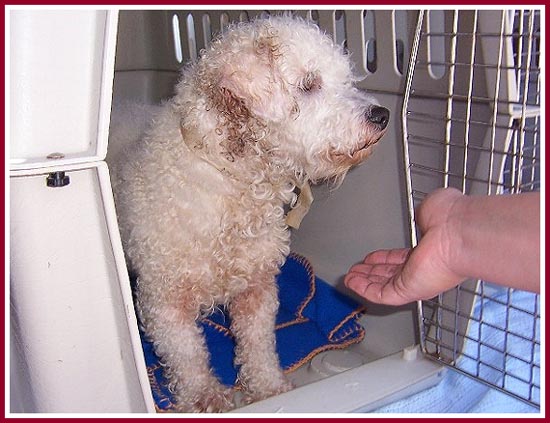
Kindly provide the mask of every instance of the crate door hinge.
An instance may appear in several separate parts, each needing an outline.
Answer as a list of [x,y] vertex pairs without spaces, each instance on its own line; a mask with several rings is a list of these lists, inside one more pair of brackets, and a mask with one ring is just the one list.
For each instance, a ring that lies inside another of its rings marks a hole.
[[[48,174],[46,181],[47,186],[55,188],[62,187],[66,186],[70,184],[70,179],[68,175],[65,175],[65,172],[61,171],[56,171],[58,172],[53,172]],[[65,158],[65,154],[60,152],[54,152],[49,154],[46,158],[49,160],[59,160]]]

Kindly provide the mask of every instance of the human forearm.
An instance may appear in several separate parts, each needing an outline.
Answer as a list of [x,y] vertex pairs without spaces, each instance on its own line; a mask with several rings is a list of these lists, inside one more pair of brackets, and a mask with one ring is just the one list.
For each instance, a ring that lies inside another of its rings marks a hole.
[[483,197],[475,196],[463,196],[456,202],[451,211],[449,222],[456,239],[452,244],[457,246],[450,251],[449,265],[453,271],[459,274],[529,291],[540,292],[540,196],[537,192],[513,195],[499,195]]

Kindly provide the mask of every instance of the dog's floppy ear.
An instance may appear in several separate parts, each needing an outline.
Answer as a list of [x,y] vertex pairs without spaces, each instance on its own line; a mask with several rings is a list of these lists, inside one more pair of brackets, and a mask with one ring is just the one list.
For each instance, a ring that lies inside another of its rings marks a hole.
[[217,110],[219,114],[218,120],[221,125],[220,131],[225,132],[226,140],[225,138],[224,147],[228,154],[228,159],[244,156],[248,145],[255,143],[260,138],[259,134],[263,125],[256,119],[252,115],[242,99],[236,97],[232,91],[226,87],[220,86],[214,95]]
[[220,144],[229,160],[244,156],[253,151],[258,152],[271,123],[284,121],[296,111],[296,104],[279,69],[279,47],[276,34],[269,22],[257,26],[247,27],[242,31],[237,27],[213,43],[210,49],[205,51],[193,70],[199,92],[205,96],[207,110],[215,112],[217,121],[216,133],[224,139]]
[[233,97],[241,101],[251,114],[267,122],[279,122],[285,120],[292,112],[295,105],[294,100],[280,72],[277,62],[279,48],[275,36],[265,33],[257,36],[241,54],[234,54],[233,60],[222,71],[222,77],[220,81],[220,90],[231,93]]

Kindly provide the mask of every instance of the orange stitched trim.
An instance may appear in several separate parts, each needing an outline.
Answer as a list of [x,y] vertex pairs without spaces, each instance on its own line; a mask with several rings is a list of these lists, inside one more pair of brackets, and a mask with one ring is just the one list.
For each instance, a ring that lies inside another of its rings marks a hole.
[[310,360],[316,355],[324,351],[329,350],[343,349],[349,346],[360,342],[364,339],[365,333],[364,329],[360,328],[359,334],[358,338],[350,340],[342,344],[337,345],[331,344],[327,344],[319,347],[303,358],[286,369],[284,371],[285,374],[290,373],[294,371],[300,367],[305,364]]
[[287,321],[289,322],[282,323],[278,325],[274,326],[276,330],[291,326],[295,324],[299,324],[308,322],[309,320],[308,318],[300,317],[296,318],[298,319]]
[[[155,408],[157,412],[165,412],[170,410],[174,408],[174,404],[171,402],[170,398],[163,393],[155,377],[154,372],[160,368],[160,365],[155,365],[147,367],[147,372],[150,385],[152,392],[159,398],[158,401],[155,401]],[[166,408],[160,408],[157,403],[166,403],[168,404]]]
[[309,295],[305,299],[299,306],[297,311],[297,315],[301,318],[303,317],[302,315],[303,311],[313,297],[315,293],[315,277],[312,266],[308,260],[304,257],[292,251],[289,255],[298,261],[302,265],[305,267],[309,277],[310,291]]
[[[328,338],[333,342],[337,339],[332,339],[339,330],[340,330],[343,325],[347,323],[350,319],[355,318],[360,314],[366,311],[364,306],[359,306],[358,308],[349,315],[337,326],[329,333]],[[342,337],[338,338],[338,339],[342,339]]]
[[205,323],[209,326],[213,328],[221,333],[225,336],[231,337],[232,338],[234,337],[231,331],[227,328],[210,320],[206,318],[201,321]]

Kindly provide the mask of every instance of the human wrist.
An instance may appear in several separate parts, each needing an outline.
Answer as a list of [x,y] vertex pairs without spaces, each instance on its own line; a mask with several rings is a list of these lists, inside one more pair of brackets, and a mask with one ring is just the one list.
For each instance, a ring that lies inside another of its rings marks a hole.
[[468,244],[468,224],[470,212],[469,210],[471,201],[470,197],[466,195],[461,195],[453,198],[452,202],[449,206],[448,213],[445,225],[448,249],[445,255],[446,263],[449,270],[461,281],[465,280],[470,276],[467,271],[470,251]]
[[464,216],[468,211],[468,197],[458,190],[453,188],[442,188],[432,192],[421,204],[417,211],[417,222],[424,238],[434,240],[438,248],[432,252],[435,254],[434,258],[438,264],[439,269],[445,277],[445,285],[448,289],[467,278],[464,265],[467,261],[465,254],[465,241],[463,232],[465,224]]

